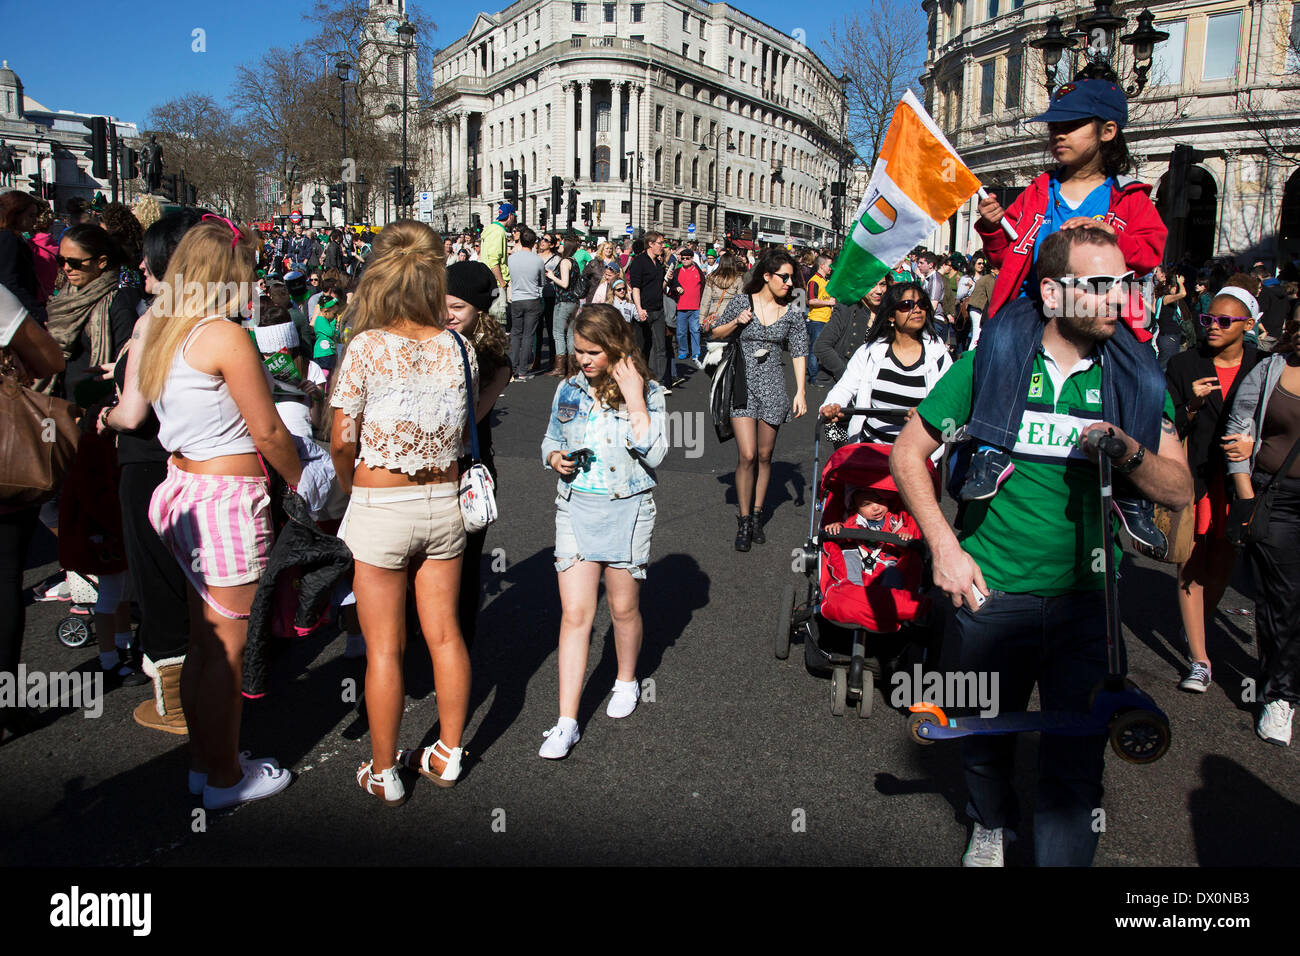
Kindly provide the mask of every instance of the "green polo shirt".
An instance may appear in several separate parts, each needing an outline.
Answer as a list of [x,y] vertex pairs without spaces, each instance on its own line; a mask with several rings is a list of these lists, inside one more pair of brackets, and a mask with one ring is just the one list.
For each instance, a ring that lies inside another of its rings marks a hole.
[[[1102,589],[1104,583],[1098,466],[1075,444],[1081,432],[1093,422],[1102,421],[1101,366],[1092,359],[1084,359],[1073,369],[1061,371],[1041,349],[1035,360],[1016,446],[1011,452],[1015,468],[993,498],[964,504],[957,537],[981,569],[985,582],[995,590],[1051,596],[1070,592]],[[969,350],[940,379],[916,411],[935,429],[948,433],[967,423],[971,416],[974,352]],[[1163,415],[1172,422],[1174,415],[1172,401],[1166,392]]]

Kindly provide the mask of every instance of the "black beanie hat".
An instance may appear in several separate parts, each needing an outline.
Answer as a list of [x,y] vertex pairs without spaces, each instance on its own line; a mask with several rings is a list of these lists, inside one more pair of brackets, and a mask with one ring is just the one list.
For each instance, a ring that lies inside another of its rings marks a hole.
[[472,305],[480,312],[487,312],[499,291],[494,275],[486,265],[478,261],[456,261],[446,268],[447,279],[446,294],[462,300]]

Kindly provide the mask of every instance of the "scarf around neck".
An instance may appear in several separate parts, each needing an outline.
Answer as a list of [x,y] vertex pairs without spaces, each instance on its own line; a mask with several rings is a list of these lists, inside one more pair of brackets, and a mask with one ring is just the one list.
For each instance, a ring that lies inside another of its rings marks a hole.
[[111,328],[108,315],[113,296],[119,285],[119,274],[117,268],[107,270],[83,288],[78,289],[70,285],[49,300],[47,307],[48,331],[61,347],[66,359],[72,357],[75,344],[84,329],[90,341],[90,365],[97,365],[113,362]]

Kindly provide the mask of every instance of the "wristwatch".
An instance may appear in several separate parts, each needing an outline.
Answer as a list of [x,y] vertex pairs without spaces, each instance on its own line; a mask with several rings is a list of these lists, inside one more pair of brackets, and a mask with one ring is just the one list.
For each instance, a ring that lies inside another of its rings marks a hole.
[[1137,469],[1144,459],[1146,452],[1145,446],[1139,445],[1138,450],[1130,457],[1124,461],[1113,466],[1114,470],[1121,474],[1130,474]]

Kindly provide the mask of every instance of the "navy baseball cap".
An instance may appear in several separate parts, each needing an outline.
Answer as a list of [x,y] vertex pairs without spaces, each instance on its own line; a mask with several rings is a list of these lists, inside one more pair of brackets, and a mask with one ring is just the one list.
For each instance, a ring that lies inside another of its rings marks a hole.
[[1127,100],[1122,90],[1114,82],[1098,79],[1087,79],[1065,84],[1057,89],[1047,111],[1032,118],[1030,122],[1067,122],[1090,118],[1114,121],[1121,130],[1126,124],[1128,116]]
[[497,219],[499,221],[503,221],[516,212],[515,207],[509,203],[504,202],[500,204]]

